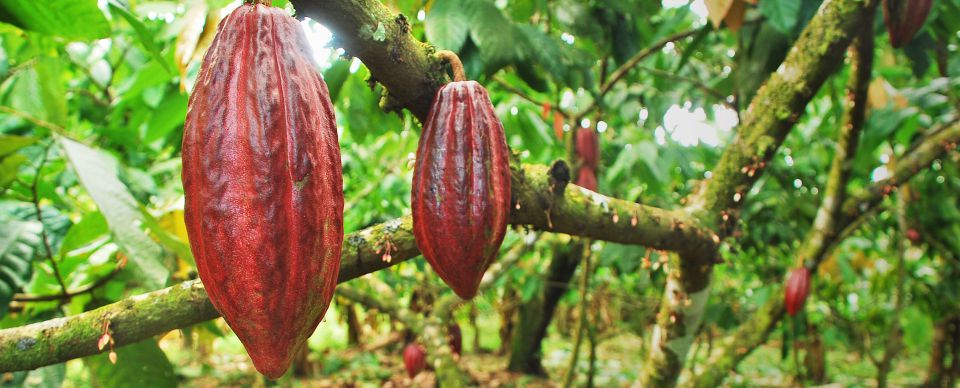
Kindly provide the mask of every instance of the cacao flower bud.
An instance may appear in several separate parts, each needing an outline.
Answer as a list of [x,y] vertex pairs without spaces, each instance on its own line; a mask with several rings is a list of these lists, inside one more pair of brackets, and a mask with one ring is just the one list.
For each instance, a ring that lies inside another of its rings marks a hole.
[[409,377],[412,378],[424,370],[426,366],[425,351],[422,346],[416,343],[411,343],[406,346],[403,354],[404,364]]
[[461,355],[462,349],[462,332],[460,327],[457,323],[453,323],[448,326],[448,343],[453,353],[457,355]]
[[884,20],[890,39],[891,45],[895,48],[901,47],[912,40],[917,32],[921,29],[928,16],[932,6],[932,0],[884,0],[882,5]]
[[793,316],[803,308],[806,299],[808,295],[810,276],[808,269],[804,266],[791,271],[787,283],[785,291],[785,305],[788,315]]
[[311,49],[299,22],[281,9],[259,4],[243,4],[222,21],[203,62],[189,104],[184,129],[182,153],[186,227],[198,272],[211,301],[245,347],[257,370],[269,378],[278,378],[287,370],[296,354],[324,316],[337,283],[343,235],[343,197],[341,163],[334,113],[327,87],[313,63]]
[[502,125],[495,112],[486,90],[475,81],[463,81],[461,69],[456,80],[441,87],[436,95],[419,141],[413,179],[411,201],[414,235],[418,248],[443,281],[464,299],[470,299],[476,294],[483,275],[495,259],[505,234],[511,200],[508,150]]

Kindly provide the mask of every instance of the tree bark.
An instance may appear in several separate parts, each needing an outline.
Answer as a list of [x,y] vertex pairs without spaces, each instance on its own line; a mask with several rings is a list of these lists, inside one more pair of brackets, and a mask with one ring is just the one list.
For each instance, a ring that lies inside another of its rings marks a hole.
[[546,376],[546,372],[542,365],[542,342],[552,321],[559,299],[569,290],[569,283],[582,257],[583,251],[583,243],[579,241],[572,241],[569,246],[563,247],[556,244],[554,248],[554,256],[551,262],[545,286],[538,297],[533,298],[519,307],[518,324],[512,340],[511,355],[508,366],[508,370],[521,373],[542,376]]

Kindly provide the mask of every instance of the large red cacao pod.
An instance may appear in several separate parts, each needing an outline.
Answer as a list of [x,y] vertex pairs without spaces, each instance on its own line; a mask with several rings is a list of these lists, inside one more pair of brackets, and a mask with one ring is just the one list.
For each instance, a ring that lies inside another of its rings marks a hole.
[[599,165],[599,141],[597,132],[590,128],[581,128],[576,131],[575,138],[575,151],[582,165],[585,165],[595,170]]
[[299,23],[280,9],[257,4],[240,6],[220,23],[217,33],[203,61],[188,108],[182,150],[186,226],[199,275],[212,302],[242,342],[258,371],[270,378],[280,377],[288,368],[294,356],[318,325],[329,305],[337,281],[343,235],[343,197],[341,163],[334,113],[327,88],[312,61],[311,49]]
[[510,207],[510,170],[508,162],[508,150],[502,125],[495,113],[487,92],[481,85],[473,81],[455,81],[442,86],[436,96],[420,138],[414,172],[411,202],[414,234],[417,246],[440,277],[462,298],[469,299],[475,296],[483,275],[496,257],[505,234]]
[[416,343],[411,343],[406,346],[403,354],[404,364],[409,377],[412,378],[424,370],[426,366],[425,351],[423,347]]
[[884,20],[890,39],[891,45],[896,48],[901,47],[912,40],[915,34],[920,30],[927,18],[932,7],[932,0],[884,0],[882,5]]
[[785,291],[785,305],[788,315],[793,316],[798,312],[802,310],[809,291],[810,274],[807,268],[802,267],[791,270],[787,283]]

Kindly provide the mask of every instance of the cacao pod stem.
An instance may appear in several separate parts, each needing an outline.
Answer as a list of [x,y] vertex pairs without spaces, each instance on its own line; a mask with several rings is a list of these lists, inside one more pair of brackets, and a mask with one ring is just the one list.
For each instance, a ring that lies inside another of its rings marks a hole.
[[459,58],[454,52],[447,50],[441,50],[436,53],[437,57],[449,63],[451,66],[454,76],[454,81],[466,81],[466,78],[462,62]]

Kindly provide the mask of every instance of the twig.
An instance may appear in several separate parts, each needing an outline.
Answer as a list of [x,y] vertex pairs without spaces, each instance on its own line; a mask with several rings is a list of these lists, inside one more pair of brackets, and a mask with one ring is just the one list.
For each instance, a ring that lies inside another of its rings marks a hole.
[[589,307],[589,303],[587,298],[588,294],[589,279],[591,272],[590,261],[589,242],[583,245],[584,252],[582,258],[583,263],[581,267],[580,292],[580,315],[572,353],[564,379],[563,387],[567,388],[572,385],[575,374],[576,366],[579,356],[580,347],[583,339],[583,334],[588,324],[587,317]]
[[2,112],[18,117],[36,125],[50,130],[55,133],[62,135],[65,135],[65,130],[59,126],[35,117],[28,113],[4,105],[0,105],[0,112]]
[[67,301],[76,296],[89,293],[106,284],[116,276],[123,268],[118,266],[112,272],[90,284],[82,287],[62,294],[48,295],[15,294],[12,299],[17,302],[35,302],[60,300]]
[[51,264],[54,275],[61,288],[63,294],[68,294],[67,288],[61,275],[58,264],[53,256],[53,252],[50,244],[39,201],[39,195],[37,189],[42,170],[48,159],[49,150],[52,143],[48,143],[44,148],[40,163],[37,166],[35,175],[30,187],[32,195],[32,200],[35,210],[36,219],[40,222],[41,230],[41,238],[46,252],[47,258]]
[[724,94],[717,90],[710,87],[700,80],[675,74],[660,69],[645,67],[639,69],[641,69],[659,76],[689,83],[704,92],[718,99],[722,104],[735,111],[737,110],[737,106],[730,102]]
[[698,28],[671,35],[638,52],[615,70],[601,86],[598,93],[595,97],[593,103],[583,111],[576,115],[577,121],[588,115],[598,108],[603,98],[612,88],[617,82],[623,78],[635,67],[642,61],[656,53],[669,43],[685,39],[698,33],[701,30]]

